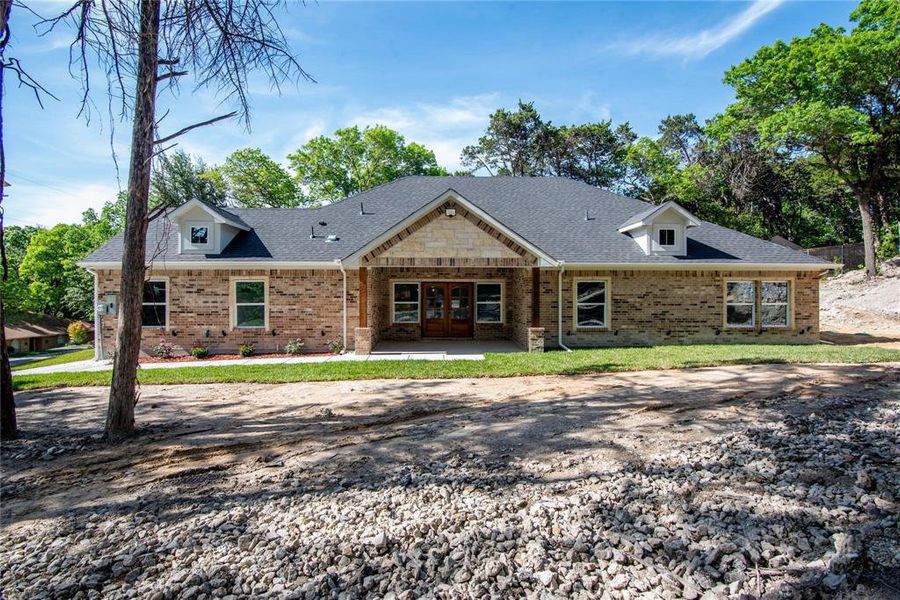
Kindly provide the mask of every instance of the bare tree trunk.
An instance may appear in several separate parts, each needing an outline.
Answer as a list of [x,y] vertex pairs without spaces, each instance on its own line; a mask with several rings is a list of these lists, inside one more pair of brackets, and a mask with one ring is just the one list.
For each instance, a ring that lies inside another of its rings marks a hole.
[[[12,386],[12,377],[7,342],[5,335],[5,314],[3,300],[2,289],[0,289],[0,439],[13,439],[17,437],[17,426],[14,397]],[[4,88],[3,78],[5,69],[0,64],[0,247],[4,243],[3,238],[2,203],[4,195],[6,166],[3,138],[2,99]],[[0,48],[5,51],[9,38],[8,20],[12,4],[11,0],[0,0]],[[5,248],[0,248],[0,280],[5,281],[7,277],[7,268]],[[4,52],[0,51],[0,62],[5,60]]]
[[17,426],[15,404],[12,386],[12,376],[4,328],[5,318],[2,290],[0,290],[0,348],[2,348],[2,363],[0,363],[0,439],[7,440],[17,438]]
[[[865,193],[857,192],[857,199],[861,217],[863,232],[865,268],[867,278],[877,276],[876,261],[876,255],[874,229],[874,221],[872,213],[872,200],[871,196]],[[849,268],[855,268],[856,265],[850,265]]]
[[154,149],[156,92],[157,88],[160,9],[160,0],[142,0],[138,64],[134,109],[134,117],[127,202],[115,355],[105,432],[110,440],[120,439],[134,431],[134,408],[137,401],[137,370],[141,339],[143,285],[145,276],[146,244],[151,168]]

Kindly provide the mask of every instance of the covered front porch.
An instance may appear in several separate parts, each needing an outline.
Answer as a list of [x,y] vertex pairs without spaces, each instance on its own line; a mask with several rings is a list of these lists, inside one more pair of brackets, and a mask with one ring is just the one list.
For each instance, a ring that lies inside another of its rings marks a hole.
[[434,340],[455,341],[454,347],[490,342],[508,342],[525,351],[542,352],[544,344],[544,330],[541,324],[541,266],[550,262],[524,240],[516,238],[451,190],[427,207],[356,253],[352,259],[358,260],[358,323],[353,333],[356,355],[367,355],[389,342],[404,343]]
[[377,353],[442,354],[449,356],[516,351],[542,352],[544,331],[540,323],[540,269],[536,267],[507,267],[446,269],[418,267],[359,267],[359,321],[354,331],[355,353],[360,356]]

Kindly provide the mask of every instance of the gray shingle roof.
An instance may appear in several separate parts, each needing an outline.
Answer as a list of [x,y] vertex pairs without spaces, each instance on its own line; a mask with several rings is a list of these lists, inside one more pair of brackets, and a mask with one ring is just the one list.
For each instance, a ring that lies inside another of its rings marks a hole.
[[[147,254],[157,262],[229,261],[328,262],[347,257],[451,189],[555,260],[571,263],[625,263],[642,264],[739,263],[831,265],[818,258],[706,222],[688,231],[687,257],[645,255],[631,237],[616,230],[632,218],[656,207],[575,181],[559,178],[495,177],[408,177],[362,192],[343,201],[316,209],[228,209],[229,213],[252,229],[239,234],[220,255],[178,255],[178,232],[164,216],[155,220],[148,229]],[[109,262],[121,259],[122,240],[120,235],[92,254],[85,262]],[[337,235],[339,241],[325,242],[326,235]],[[308,239],[313,225],[319,238]],[[364,204],[365,214],[360,214],[360,203]]]

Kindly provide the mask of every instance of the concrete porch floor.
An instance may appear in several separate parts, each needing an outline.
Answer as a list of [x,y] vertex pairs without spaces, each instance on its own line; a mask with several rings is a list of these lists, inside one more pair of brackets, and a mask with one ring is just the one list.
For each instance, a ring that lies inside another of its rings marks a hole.
[[483,360],[486,353],[510,353],[523,351],[518,345],[508,340],[460,340],[422,339],[424,340],[402,342],[394,341],[383,341],[378,343],[370,354],[370,360],[383,359],[387,358],[419,360]]

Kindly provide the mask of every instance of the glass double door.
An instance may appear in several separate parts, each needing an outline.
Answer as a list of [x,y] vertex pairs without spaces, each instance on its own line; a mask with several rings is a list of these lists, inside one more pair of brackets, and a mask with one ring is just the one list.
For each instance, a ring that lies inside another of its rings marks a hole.
[[424,337],[472,337],[474,329],[473,283],[435,282],[424,284],[423,328],[422,332]]

